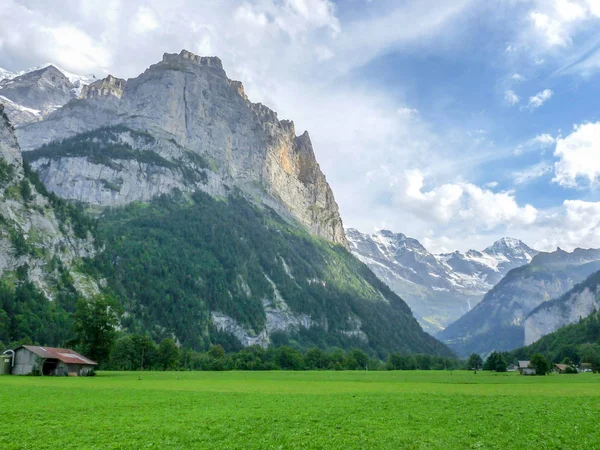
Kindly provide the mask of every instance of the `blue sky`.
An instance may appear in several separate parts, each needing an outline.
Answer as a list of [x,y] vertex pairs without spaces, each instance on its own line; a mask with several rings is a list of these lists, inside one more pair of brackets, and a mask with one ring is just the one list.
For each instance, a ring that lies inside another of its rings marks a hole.
[[73,72],[134,77],[164,53],[182,49],[221,57],[230,77],[242,80],[251,99],[265,103],[296,124],[298,134],[308,128],[319,162],[335,192],[345,224],[367,232],[386,227],[419,239],[434,252],[485,247],[501,236],[518,237],[540,250],[600,246],[600,107],[600,1],[594,0],[403,0],[208,0],[201,2],[186,0],[68,0],[57,2],[38,0],[4,0],[0,6],[0,67],[13,71],[51,62]]

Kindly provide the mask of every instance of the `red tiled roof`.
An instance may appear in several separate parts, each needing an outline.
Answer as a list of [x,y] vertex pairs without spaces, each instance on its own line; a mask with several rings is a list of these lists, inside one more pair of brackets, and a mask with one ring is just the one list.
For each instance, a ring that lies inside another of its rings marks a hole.
[[46,359],[57,359],[67,364],[76,364],[97,365],[97,363],[89,359],[70,349],[55,348],[36,346],[24,345],[22,347],[34,353],[40,357]]

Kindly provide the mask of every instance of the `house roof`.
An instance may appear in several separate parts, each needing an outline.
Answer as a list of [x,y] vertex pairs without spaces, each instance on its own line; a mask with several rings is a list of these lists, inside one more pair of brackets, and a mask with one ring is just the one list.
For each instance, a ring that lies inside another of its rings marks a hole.
[[530,361],[518,361],[518,365],[520,369],[522,369],[529,368],[530,364]]
[[49,359],[57,359],[67,364],[76,364],[97,365],[97,363],[70,349],[24,345],[22,347],[42,358]]
[[554,367],[558,368],[559,370],[563,371],[570,367],[569,365],[565,364],[554,364]]

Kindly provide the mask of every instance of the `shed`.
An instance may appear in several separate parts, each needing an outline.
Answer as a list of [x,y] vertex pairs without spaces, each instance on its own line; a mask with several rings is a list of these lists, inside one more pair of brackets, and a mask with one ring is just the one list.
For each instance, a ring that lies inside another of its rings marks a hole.
[[16,375],[24,375],[31,374],[38,369],[43,376],[86,376],[91,374],[97,363],[70,349],[24,345],[19,347],[14,350],[14,360],[11,365],[11,374]]
[[532,367],[530,367],[530,361],[518,361],[519,370],[521,375],[536,375],[536,369]]
[[553,369],[554,372],[557,373],[561,374],[566,372],[566,370],[572,367],[566,364],[554,364]]

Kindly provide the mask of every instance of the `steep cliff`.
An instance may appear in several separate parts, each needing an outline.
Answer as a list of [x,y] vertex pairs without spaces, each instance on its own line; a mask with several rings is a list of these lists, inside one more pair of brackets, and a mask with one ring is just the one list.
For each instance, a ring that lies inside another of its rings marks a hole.
[[[251,103],[245,94],[241,83],[228,79],[219,59],[202,57],[183,51],[179,54],[165,54],[162,61],[152,66],[139,76],[126,82],[112,77],[92,84],[83,90],[83,98],[70,102],[40,122],[30,124],[17,129],[22,149],[28,151],[104,127],[121,126],[150,135],[155,144],[128,142],[134,150],[151,151],[172,162],[183,155],[193,153],[211,163],[201,171],[212,175],[199,175],[219,178],[219,184],[228,188],[238,187],[258,201],[276,209],[280,214],[296,219],[314,234],[347,247],[342,223],[334,196],[316,160],[308,133],[297,136],[293,122],[278,119],[276,113],[263,105]],[[91,162],[88,156],[63,154],[34,164],[43,180],[60,179],[61,188],[50,183],[48,187],[63,197],[85,201],[91,199],[103,206],[114,205],[115,195],[107,195],[101,191],[108,187],[99,180],[107,165]],[[111,178],[143,179],[135,193],[131,189],[125,197],[119,189],[119,198],[126,197],[130,200],[145,200],[165,191],[161,189],[151,192],[143,187],[155,184],[147,169],[123,164],[117,174],[112,172]],[[163,184],[180,188],[183,183],[178,175],[164,174]],[[86,184],[86,195],[77,187]]]
[[589,250],[577,249],[570,254],[559,249],[555,252],[538,254],[530,264],[510,271],[483,299],[476,307],[438,334],[439,338],[460,354],[465,355],[474,352],[485,354],[495,350],[503,351],[515,349],[524,345],[525,338],[524,323],[528,314],[540,305],[564,294],[593,273],[600,270],[600,250]]
[[597,272],[565,294],[561,297],[542,304],[529,313],[524,323],[525,333],[525,345],[529,345],[537,341],[544,336],[553,332],[567,325],[575,323],[591,314],[591,313],[600,309],[600,272]]
[[90,233],[94,223],[81,215],[79,211],[48,193],[38,179],[23,163],[13,129],[0,105],[0,342],[9,342],[26,338],[52,341],[69,334],[68,317],[73,311],[75,299],[81,295],[93,295],[99,291],[97,280],[81,272],[78,267],[83,258],[94,257],[95,250]]

